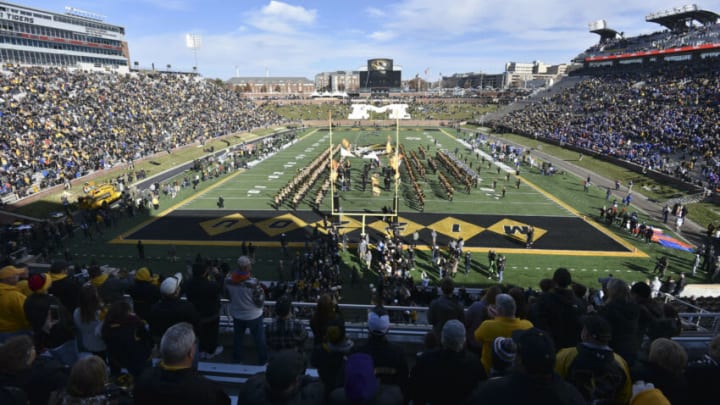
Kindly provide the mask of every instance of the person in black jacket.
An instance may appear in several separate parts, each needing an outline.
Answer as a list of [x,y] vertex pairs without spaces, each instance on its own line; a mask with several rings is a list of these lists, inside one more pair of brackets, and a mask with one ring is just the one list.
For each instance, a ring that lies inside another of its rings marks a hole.
[[160,344],[161,362],[156,366],[146,370],[135,382],[133,396],[135,405],[180,404],[227,405],[231,403],[229,397],[218,384],[201,375],[191,367],[196,354],[195,335],[191,324],[183,322],[169,327],[162,337]]
[[375,374],[380,380],[382,384],[398,386],[404,393],[407,393],[407,388],[409,369],[403,347],[389,342],[386,336],[389,330],[389,315],[383,308],[378,306],[369,312],[367,325],[369,333],[367,342],[363,345],[356,345],[351,351],[351,353],[367,353],[372,357],[375,368]]
[[640,306],[631,300],[629,286],[622,280],[615,278],[608,281],[607,290],[607,298],[605,304],[598,309],[598,313],[610,323],[613,333],[609,346],[618,354],[623,357],[631,368],[634,364],[642,343],[642,336],[643,332],[640,328],[640,317],[641,311]]
[[430,403],[440,405],[446,404],[450,405],[460,403],[469,396],[482,380],[486,379],[486,374],[477,356],[465,349],[465,326],[458,320],[450,320],[445,323],[442,332],[441,341],[442,347],[423,352],[418,359],[410,374],[409,399],[418,404]]
[[133,308],[135,313],[141,318],[145,320],[149,318],[152,306],[160,300],[159,280],[157,275],[152,275],[150,271],[147,267],[142,267],[136,271],[133,284],[129,289],[129,294],[133,300]]
[[223,346],[218,345],[218,339],[220,312],[220,295],[222,290],[223,276],[218,268],[209,264],[195,263],[193,266],[193,273],[185,288],[187,298],[194,306],[200,317],[198,331],[200,359],[209,359],[218,355],[223,352]]
[[102,337],[105,342],[111,373],[117,375],[121,368],[125,368],[134,376],[138,376],[150,363],[150,358],[153,347],[153,341],[149,332],[147,323],[131,311],[130,303],[124,301],[118,301],[111,305],[105,318],[102,329]]
[[48,292],[58,298],[69,312],[72,313],[77,306],[81,287],[80,283],[73,277],[68,275],[68,266],[66,262],[62,261],[57,261],[51,264],[50,271],[51,285]]
[[181,322],[186,322],[191,324],[196,331],[199,325],[200,316],[192,303],[180,300],[180,296],[182,277],[181,273],[178,273],[165,279],[160,285],[161,300],[152,307],[148,320],[150,327],[150,332],[157,343],[169,327]]
[[564,268],[558,268],[553,275],[555,285],[553,289],[540,295],[531,310],[531,321],[533,325],[548,332],[552,337],[557,348],[573,347],[578,344],[581,329],[580,318],[586,311],[585,304],[568,288],[572,282],[570,272]]

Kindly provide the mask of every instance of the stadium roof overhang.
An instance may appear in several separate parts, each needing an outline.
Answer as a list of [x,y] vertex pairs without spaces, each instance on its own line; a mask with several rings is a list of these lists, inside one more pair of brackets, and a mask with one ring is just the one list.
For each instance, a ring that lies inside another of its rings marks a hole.
[[616,30],[609,28],[601,28],[593,30],[589,32],[597,34],[601,37],[600,39],[600,43],[603,43],[616,38],[620,35],[619,34]]
[[696,21],[704,25],[708,25],[715,24],[720,17],[717,13],[705,10],[693,10],[670,15],[654,16],[648,16],[645,21],[657,23],[664,26],[673,31],[686,31],[689,27],[689,22]]

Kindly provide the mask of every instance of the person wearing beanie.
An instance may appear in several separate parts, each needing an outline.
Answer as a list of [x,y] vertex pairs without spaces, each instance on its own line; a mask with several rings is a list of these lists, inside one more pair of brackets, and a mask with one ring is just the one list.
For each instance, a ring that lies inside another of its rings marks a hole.
[[367,325],[369,334],[366,343],[362,345],[357,345],[350,351],[353,353],[367,353],[372,357],[375,368],[375,375],[380,379],[381,383],[388,385],[396,385],[401,389],[403,393],[407,393],[409,368],[404,352],[404,348],[388,341],[387,334],[390,328],[389,313],[381,306],[377,306],[369,311]]
[[553,275],[554,288],[541,294],[533,305],[531,311],[532,316],[530,320],[535,326],[549,332],[558,348],[573,347],[578,344],[581,328],[580,317],[586,313],[586,306],[573,292],[569,287],[573,281],[570,272],[564,268],[558,268]]
[[152,306],[149,316],[147,320],[149,325],[151,334],[158,344],[164,333],[173,325],[183,322],[188,322],[196,331],[200,320],[200,316],[192,303],[180,299],[183,278],[181,273],[177,273],[164,279],[160,285],[161,298],[157,303]]
[[50,352],[57,359],[70,367],[77,359],[79,354],[76,345],[74,324],[71,315],[58,298],[48,294],[50,283],[50,275],[40,273],[31,275],[28,279],[28,286],[33,292],[24,302],[25,315],[32,328],[34,342],[38,353]]
[[522,404],[545,405],[586,405],[587,403],[575,387],[567,382],[554,372],[556,350],[550,334],[538,328],[515,330],[512,334],[512,339],[517,349],[515,363],[512,373],[502,377],[488,379],[479,386],[465,403],[470,404]]
[[485,370],[486,374],[489,374],[492,364],[492,345],[497,337],[510,337],[513,331],[521,329],[528,329],[534,327],[530,321],[516,318],[515,314],[516,310],[516,304],[514,299],[509,294],[498,294],[495,299],[496,315],[494,319],[489,319],[485,321],[478,327],[474,333],[475,340],[479,343],[482,343],[482,351],[481,362]]
[[230,300],[229,310],[233,320],[234,337],[233,344],[233,360],[239,364],[245,361],[243,354],[245,332],[248,328],[254,341],[257,354],[258,363],[263,364],[267,363],[267,353],[263,319],[264,299],[265,293],[261,283],[256,278],[252,277],[252,262],[249,256],[240,256],[237,261],[237,267],[234,271],[230,272],[225,280],[225,289]]
[[497,378],[506,375],[514,364],[516,352],[516,348],[514,343],[511,338],[498,337],[494,340],[492,348],[493,349],[492,358],[492,366],[489,374],[489,378]]
[[565,348],[558,351],[555,369],[558,374],[577,388],[589,403],[617,403],[624,404],[628,403],[632,394],[632,382],[628,366],[624,359],[613,351],[608,345],[612,335],[611,325],[599,315],[589,315],[582,318],[581,342],[575,348]]
[[461,403],[468,397],[481,381],[486,380],[486,374],[477,356],[465,349],[465,339],[466,331],[463,323],[458,320],[450,320],[445,323],[441,333],[441,347],[424,352],[418,357],[417,361],[410,374],[408,399],[417,404],[445,404],[449,405]]
[[17,287],[20,277],[25,275],[24,271],[11,265],[0,268],[0,343],[6,339],[16,334],[29,332],[31,328],[24,311],[25,295],[21,293]]
[[129,288],[128,292],[133,300],[133,308],[136,315],[145,320],[149,318],[152,306],[160,300],[161,296],[159,286],[159,277],[151,273],[150,269],[146,267],[142,267],[136,271],[133,284]]
[[78,298],[80,294],[81,283],[74,277],[70,277],[68,274],[68,266],[66,262],[62,261],[56,261],[51,264],[50,271],[51,285],[49,289],[49,293],[57,297],[70,312],[74,311],[78,304]]
[[398,386],[382,384],[375,374],[376,367],[371,356],[365,353],[355,353],[348,357],[344,372],[345,377],[343,386],[332,391],[329,397],[328,404],[333,405],[400,405],[405,403],[402,393]]

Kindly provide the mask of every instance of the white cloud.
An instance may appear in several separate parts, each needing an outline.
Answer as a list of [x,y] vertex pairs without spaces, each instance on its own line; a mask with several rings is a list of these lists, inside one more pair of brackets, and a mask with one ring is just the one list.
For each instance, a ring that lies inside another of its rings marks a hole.
[[312,25],[315,21],[317,14],[317,10],[309,10],[301,6],[294,6],[290,4],[273,0],[265,6],[260,9],[249,12],[245,23],[263,31],[289,34],[297,32],[300,26],[306,27]]
[[380,41],[387,41],[395,38],[398,35],[393,31],[375,31],[369,35],[369,37],[375,40]]
[[386,13],[382,10],[376,7],[367,7],[366,12],[369,16],[374,17],[385,17]]

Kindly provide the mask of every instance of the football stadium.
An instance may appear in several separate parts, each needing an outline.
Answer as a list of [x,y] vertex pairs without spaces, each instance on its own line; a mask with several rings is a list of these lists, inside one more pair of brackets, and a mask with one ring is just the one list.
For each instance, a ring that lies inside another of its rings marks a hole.
[[[489,89],[470,75],[451,77],[466,90],[420,91],[420,76],[403,79],[402,60],[379,56],[361,62],[352,91],[330,83],[333,92],[268,96],[269,78],[207,79],[193,71],[144,69],[130,64],[124,28],[89,12],[67,7],[63,14],[0,1],[0,93],[2,266],[0,273],[0,394],[1,403],[62,403],[93,398],[151,404],[172,398],[183,403],[396,403],[400,404],[523,403],[533,398],[543,403],[716,403],[720,393],[712,382],[720,373],[720,218],[717,193],[720,181],[717,158],[720,109],[720,15],[693,5],[647,14],[646,21],[663,27],[651,35],[625,36],[600,19],[588,26],[600,41],[577,54],[557,81],[530,90],[526,84]],[[39,391],[23,375],[44,375]]]

